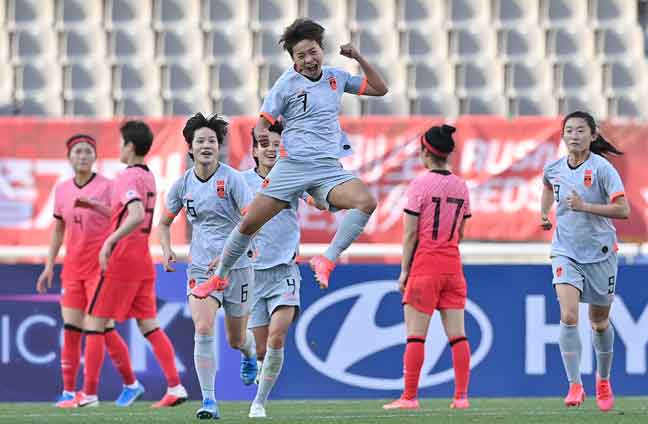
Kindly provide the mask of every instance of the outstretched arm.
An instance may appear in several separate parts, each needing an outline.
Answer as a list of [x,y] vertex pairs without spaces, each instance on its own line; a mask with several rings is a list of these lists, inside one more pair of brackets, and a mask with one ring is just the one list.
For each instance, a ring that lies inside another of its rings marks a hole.
[[368,61],[350,44],[346,44],[341,46],[340,47],[340,54],[347,57],[354,59],[358,62],[367,80],[367,86],[361,94],[369,96],[383,96],[388,93],[388,88],[385,82],[380,75]]

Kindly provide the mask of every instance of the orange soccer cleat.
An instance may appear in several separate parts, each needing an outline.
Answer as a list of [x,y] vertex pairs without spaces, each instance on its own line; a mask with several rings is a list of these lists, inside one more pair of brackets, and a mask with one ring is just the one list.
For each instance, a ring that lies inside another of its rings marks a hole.
[[420,406],[418,401],[416,398],[410,399],[399,398],[387,404],[383,405],[383,409],[388,410],[399,409],[410,410],[414,410],[419,409]]
[[171,407],[176,406],[184,402],[188,399],[188,394],[186,390],[181,384],[172,388],[168,388],[167,391],[161,400],[151,405],[151,408],[158,408]]
[[610,379],[599,379],[597,376],[596,389],[596,399],[597,405],[601,411],[606,412],[610,411],[614,406],[615,400],[609,380]]
[[335,267],[335,263],[330,260],[323,255],[313,257],[310,261],[310,265],[315,275],[315,279],[318,281],[320,288],[324,289],[328,288],[330,275]]
[[462,397],[464,398],[455,398],[450,405],[451,410],[452,409],[467,409],[471,406],[467,397]]
[[565,405],[568,407],[580,406],[584,402],[585,398],[585,393],[582,384],[572,383],[571,382],[568,393],[564,400]]

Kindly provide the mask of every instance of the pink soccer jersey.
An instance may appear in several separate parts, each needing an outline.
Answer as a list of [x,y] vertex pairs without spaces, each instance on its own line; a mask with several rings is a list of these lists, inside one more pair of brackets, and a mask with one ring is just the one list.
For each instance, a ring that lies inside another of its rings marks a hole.
[[[418,177],[410,183],[407,193],[407,202],[404,212],[419,217],[418,236],[418,244],[411,272],[422,271],[429,268],[433,271],[455,270],[461,263],[458,246],[459,238],[459,229],[464,219],[470,217],[469,191],[464,181],[460,178],[448,171],[433,170]],[[429,260],[434,257],[433,261]]]
[[61,220],[65,223],[65,244],[66,250],[61,277],[64,280],[84,280],[97,277],[100,273],[98,258],[99,252],[108,233],[110,222],[109,218],[93,210],[74,206],[76,199],[82,197],[94,200],[108,207],[110,204],[112,188],[112,181],[99,174],[94,174],[84,186],[78,186],[73,178],[65,181],[58,185],[55,190],[54,217]]
[[148,243],[153,221],[153,216],[156,197],[156,188],[154,176],[145,165],[134,165],[126,168],[115,178],[111,204],[111,220],[110,231],[114,232],[121,224],[128,214],[127,206],[132,202],[141,201],[145,211],[145,218],[142,224],[126,236],[117,242],[110,257],[108,267],[105,273],[106,278],[124,282],[137,281],[154,278],[155,273]]

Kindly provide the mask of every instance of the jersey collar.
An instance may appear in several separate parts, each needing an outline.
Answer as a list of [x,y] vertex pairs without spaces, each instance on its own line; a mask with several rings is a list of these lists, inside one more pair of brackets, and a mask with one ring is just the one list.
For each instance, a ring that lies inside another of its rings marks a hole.
[[96,175],[97,174],[93,172],[91,176],[83,185],[79,185],[74,177],[73,178],[74,185],[79,189],[82,189],[93,181]]
[[448,170],[433,169],[429,172],[436,173],[442,175],[448,176],[447,175],[453,174]]
[[150,170],[147,165],[143,164],[135,164],[133,165],[127,166],[127,168],[132,168],[137,167],[142,169],[148,172],[150,172]]

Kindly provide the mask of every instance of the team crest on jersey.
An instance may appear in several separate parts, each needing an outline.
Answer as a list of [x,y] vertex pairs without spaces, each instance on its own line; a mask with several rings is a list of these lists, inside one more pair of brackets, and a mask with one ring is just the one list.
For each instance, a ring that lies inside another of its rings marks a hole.
[[584,173],[584,186],[589,188],[590,187],[592,186],[593,180],[593,172],[591,169],[587,169]]
[[337,82],[335,76],[332,76],[328,78],[329,83],[332,90],[335,91],[337,90]]
[[216,190],[218,197],[223,198],[225,198],[225,181],[223,180],[217,180],[216,183]]
[[137,197],[137,192],[134,190],[131,190],[127,191],[126,195],[125,195],[127,199],[132,199],[136,197]]
[[262,189],[266,188],[269,185],[270,181],[268,178],[265,178],[262,183],[261,186]]
[[557,277],[561,277],[562,273],[563,275],[563,270],[562,266],[560,266],[556,268],[556,275]]

